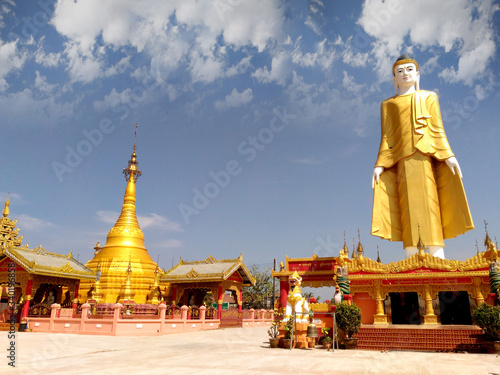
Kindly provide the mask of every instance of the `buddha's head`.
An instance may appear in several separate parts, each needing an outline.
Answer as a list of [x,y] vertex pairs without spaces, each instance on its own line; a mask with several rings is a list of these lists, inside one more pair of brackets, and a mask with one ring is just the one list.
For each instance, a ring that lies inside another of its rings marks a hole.
[[396,61],[393,66],[392,73],[393,71],[393,79],[396,95],[402,92],[411,92],[415,90],[419,90],[419,79],[420,81],[419,67],[417,61],[408,55],[403,53]]

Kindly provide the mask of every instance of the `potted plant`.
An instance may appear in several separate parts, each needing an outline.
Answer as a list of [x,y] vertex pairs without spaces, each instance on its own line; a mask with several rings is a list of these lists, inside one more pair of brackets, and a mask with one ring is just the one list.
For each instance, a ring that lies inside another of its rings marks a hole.
[[285,349],[289,349],[290,347],[290,340],[292,340],[293,323],[293,318],[290,318],[284,325],[283,327],[284,331],[284,335],[283,344]]
[[322,344],[325,349],[330,350],[333,341],[332,337],[329,336],[328,333],[330,329],[329,327],[324,327],[320,329],[323,335],[320,340]]
[[281,322],[281,320],[282,314],[280,314],[275,311],[274,318],[273,322],[268,330],[268,332],[270,339],[269,338],[271,348],[277,348],[279,345],[279,341],[278,337],[279,335],[279,326]]
[[359,339],[353,337],[354,334],[359,332],[359,329],[361,325],[361,311],[359,307],[354,304],[341,303],[336,310],[336,320],[338,328],[344,332],[346,336],[344,339],[344,343],[347,349],[355,349],[357,346],[357,340]]
[[488,353],[500,353],[500,343],[499,339],[500,327],[500,309],[482,302],[472,313],[472,317],[476,325],[478,325],[483,331],[483,344]]

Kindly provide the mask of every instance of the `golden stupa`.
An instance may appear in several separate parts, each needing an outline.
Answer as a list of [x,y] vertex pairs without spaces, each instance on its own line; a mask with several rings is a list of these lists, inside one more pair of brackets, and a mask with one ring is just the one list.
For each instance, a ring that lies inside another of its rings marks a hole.
[[94,301],[98,303],[122,303],[126,301],[133,301],[137,303],[145,303],[152,298],[158,269],[157,264],[153,261],[144,245],[144,235],[140,227],[136,216],[135,203],[136,199],[135,186],[137,180],[141,173],[138,168],[135,143],[134,150],[128,163],[128,167],[123,170],[127,183],[121,213],[113,228],[109,231],[105,245],[101,248],[97,242],[94,257],[85,265],[97,273],[96,282],[81,282],[80,301]]

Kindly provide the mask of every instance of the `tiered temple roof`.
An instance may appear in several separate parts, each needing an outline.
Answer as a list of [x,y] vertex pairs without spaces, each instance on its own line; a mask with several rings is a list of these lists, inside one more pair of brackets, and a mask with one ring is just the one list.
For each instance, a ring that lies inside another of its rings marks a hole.
[[218,260],[210,256],[206,259],[201,261],[185,262],[181,257],[179,264],[170,270],[161,277],[161,282],[176,283],[207,282],[219,282],[224,281],[231,277],[236,272],[240,276],[245,286],[255,284],[255,278],[252,276],[243,262],[242,253],[237,259],[222,260]]

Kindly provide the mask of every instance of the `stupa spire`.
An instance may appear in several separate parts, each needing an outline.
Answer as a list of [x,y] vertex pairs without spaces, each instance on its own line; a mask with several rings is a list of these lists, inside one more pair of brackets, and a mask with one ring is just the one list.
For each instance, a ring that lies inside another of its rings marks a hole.
[[142,174],[138,167],[137,155],[135,151],[136,149],[136,144],[138,123],[136,123],[135,137],[134,142],[133,152],[126,168],[123,169],[123,173],[127,181],[124,197],[124,202],[121,213],[113,229],[121,227],[126,227],[141,230],[136,216],[136,210],[135,206],[136,196],[135,184],[137,180]]
[[[126,167],[122,170],[127,182],[123,200],[122,210],[114,226],[109,230],[105,245],[101,248],[99,242],[94,248],[94,258],[86,264],[93,270],[97,270],[99,263],[102,274],[100,284],[100,290],[103,303],[115,303],[119,301],[135,299],[135,303],[146,303],[156,276],[155,272],[157,265],[151,258],[145,246],[144,235],[140,228],[136,213],[136,181],[142,174],[138,166],[136,150],[137,131],[138,123],[135,127],[135,135],[133,151]],[[82,286],[82,290],[89,289],[94,285],[87,283]]]

